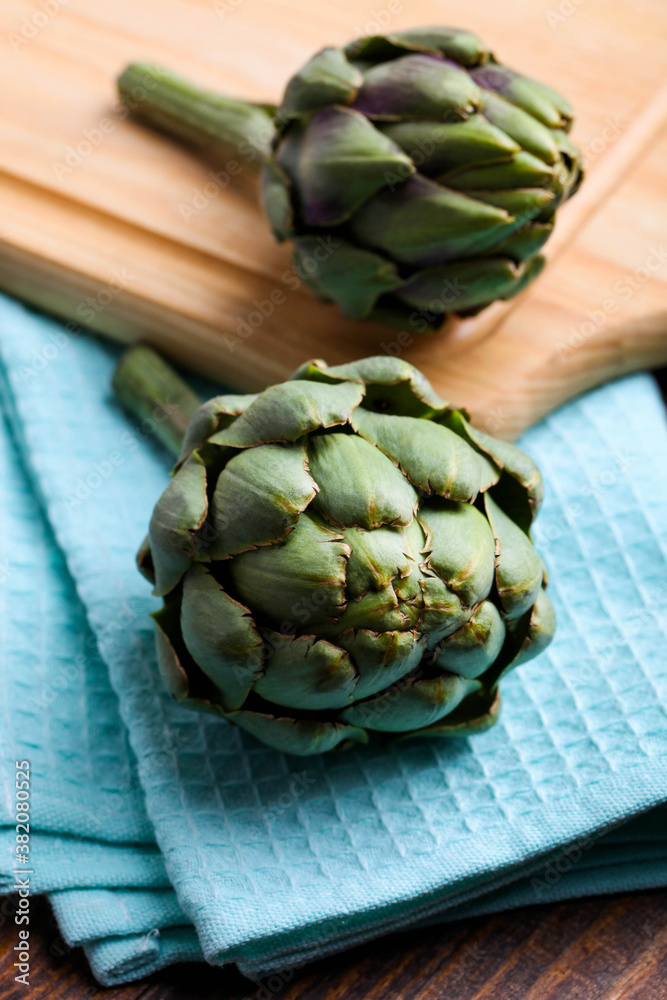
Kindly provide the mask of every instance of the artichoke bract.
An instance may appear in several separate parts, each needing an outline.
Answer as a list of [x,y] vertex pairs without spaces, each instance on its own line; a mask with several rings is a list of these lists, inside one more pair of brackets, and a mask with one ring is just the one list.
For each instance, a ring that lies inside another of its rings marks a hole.
[[244,104],[193,87],[152,66],[133,65],[119,79],[120,95],[128,102],[143,80],[143,96],[130,104],[137,115],[184,138],[238,152],[245,145],[249,158],[263,161],[262,201],[276,239],[294,241],[295,271],[320,298],[336,302],[347,317],[372,319],[422,332],[437,328],[448,313],[473,314],[497,299],[511,299],[540,272],[544,260],[539,251],[551,233],[557,208],[575,192],[582,179],[582,157],[567,135],[573,120],[570,104],[552,88],[502,66],[476,35],[459,29],[425,28],[358,39],[344,48],[324,48],[289,81],[280,108]]
[[192,707],[216,712],[276,749],[303,756],[366,741],[373,732],[388,740],[409,736],[466,735],[489,728],[499,713],[498,681],[513,667],[537,655],[550,641],[556,622],[545,588],[545,572],[528,533],[541,501],[541,477],[533,461],[511,444],[496,440],[470,426],[465,413],[446,404],[417,370],[397,358],[375,357],[331,368],[319,360],[304,364],[291,378],[256,395],[222,395],[203,404],[192,417],[171,482],[156,505],[138,562],[165,605],[156,615],[159,668],[173,697]]

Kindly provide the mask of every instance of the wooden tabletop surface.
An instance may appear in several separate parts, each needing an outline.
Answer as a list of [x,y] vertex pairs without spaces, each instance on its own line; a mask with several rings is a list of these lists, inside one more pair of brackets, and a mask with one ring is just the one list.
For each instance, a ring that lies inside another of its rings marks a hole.
[[177,965],[133,984],[105,989],[95,983],[80,949],[67,949],[45,900],[32,901],[30,987],[15,983],[12,966],[16,929],[10,914],[0,932],[0,995],[7,1000],[71,1000],[96,996],[108,1000],[287,1000],[493,1000],[665,1000],[667,996],[667,890],[655,891],[571,901],[555,905],[526,907],[516,911],[395,935],[296,971],[282,987],[274,976],[259,986],[241,977],[233,968],[217,969],[199,964]]

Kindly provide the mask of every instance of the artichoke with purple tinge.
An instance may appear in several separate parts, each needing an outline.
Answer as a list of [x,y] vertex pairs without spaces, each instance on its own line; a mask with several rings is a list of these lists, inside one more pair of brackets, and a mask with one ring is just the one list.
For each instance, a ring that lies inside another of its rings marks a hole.
[[476,35],[460,29],[424,28],[358,39],[343,48],[324,48],[290,79],[280,107],[247,103],[200,89],[155,66],[131,64],[119,78],[120,94],[136,116],[179,137],[262,167],[262,202],[276,239],[293,241],[295,270],[319,298],[336,302],[347,317],[372,319],[420,333],[437,328],[448,314],[473,314],[497,299],[509,299],[531,282],[544,265],[540,250],[553,229],[556,209],[577,190],[582,178],[582,157],[567,135],[573,120],[570,104],[552,88],[501,65]]

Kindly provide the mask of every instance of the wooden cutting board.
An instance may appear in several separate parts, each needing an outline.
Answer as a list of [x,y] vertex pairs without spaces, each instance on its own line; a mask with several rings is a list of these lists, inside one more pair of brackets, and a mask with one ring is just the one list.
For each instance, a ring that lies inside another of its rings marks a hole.
[[[480,424],[508,438],[563,399],[604,377],[667,359],[667,88],[667,5],[658,0],[482,0],[473,5],[462,0],[162,0],[4,0],[0,14],[4,50],[0,66],[0,288],[77,323],[121,340],[146,339],[176,359],[236,387],[253,389],[284,377],[307,357],[320,356],[333,363],[373,353],[396,353],[419,365],[448,399],[469,407]],[[473,321],[452,325],[442,334],[400,343],[394,330],[345,320],[336,310],[285,284],[290,250],[275,245],[257,206],[255,181],[235,178],[227,185],[210,179],[214,166],[126,118],[115,97],[114,78],[129,60],[160,62],[206,85],[252,99],[277,100],[287,79],[312,52],[325,44],[339,44],[382,25],[388,30],[428,23],[458,24],[479,32],[504,62],[559,87],[576,106],[574,139],[585,152],[589,178],[579,195],[561,211],[550,249],[554,259],[541,278],[509,308],[492,308]],[[278,288],[285,298],[249,337],[238,336],[250,314]]]

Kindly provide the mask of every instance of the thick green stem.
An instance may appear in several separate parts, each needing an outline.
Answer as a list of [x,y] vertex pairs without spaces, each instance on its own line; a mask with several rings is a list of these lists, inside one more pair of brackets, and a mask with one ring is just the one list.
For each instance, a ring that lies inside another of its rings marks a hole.
[[188,425],[192,416],[201,404],[201,400],[175,371],[152,349],[142,344],[129,348],[123,355],[115,371],[112,384],[117,395],[124,405],[148,427],[174,454],[178,454]]
[[118,78],[117,85],[121,100],[135,116],[177,138],[233,159],[246,166],[258,169],[270,153],[271,143],[275,135],[273,120],[276,113],[276,107],[246,102],[202,89],[174,75],[167,70],[150,64],[130,64]]

